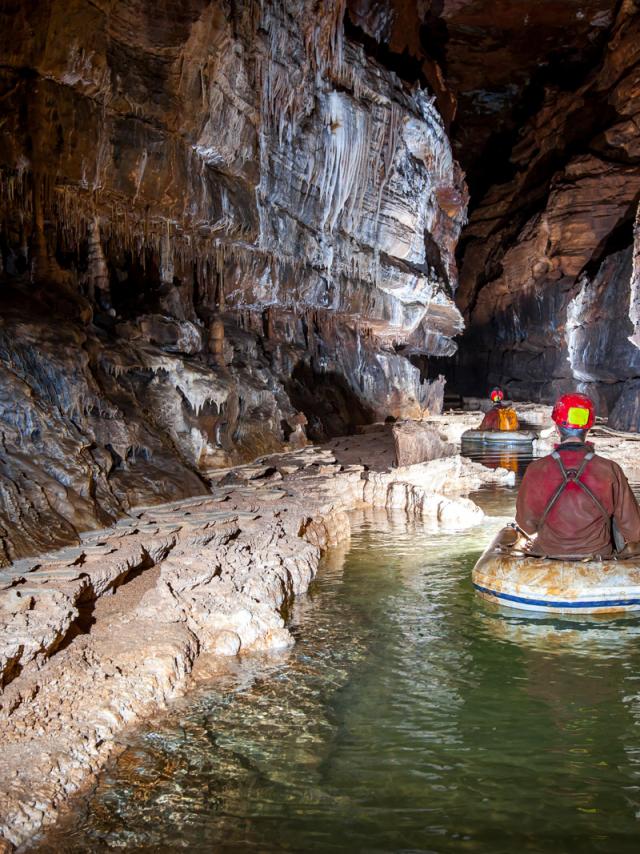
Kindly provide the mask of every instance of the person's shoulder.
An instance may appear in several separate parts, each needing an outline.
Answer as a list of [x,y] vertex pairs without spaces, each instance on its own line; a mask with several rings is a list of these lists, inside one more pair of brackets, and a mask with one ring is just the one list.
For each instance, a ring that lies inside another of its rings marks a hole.
[[535,473],[542,470],[547,468],[552,462],[555,466],[555,463],[552,458],[551,454],[535,459],[529,463],[525,472],[525,478],[530,472]]
[[615,461],[606,457],[602,456],[598,453],[594,453],[593,460],[598,466],[605,468],[609,470],[617,473],[624,474],[622,467]]

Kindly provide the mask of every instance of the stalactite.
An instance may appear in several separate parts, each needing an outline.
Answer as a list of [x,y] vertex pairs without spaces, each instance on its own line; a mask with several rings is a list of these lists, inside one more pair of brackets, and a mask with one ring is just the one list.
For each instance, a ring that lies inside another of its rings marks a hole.
[[91,222],[88,235],[89,296],[91,303],[97,302],[104,308],[108,310],[111,306],[111,300],[108,268],[102,246],[99,221],[96,215]]
[[315,70],[320,77],[324,75],[327,69],[338,74],[343,62],[343,23],[345,14],[346,0],[319,0],[314,10],[308,15],[307,20],[303,23],[306,52]]
[[629,338],[632,344],[640,349],[640,205],[639,203],[634,226],[634,235],[633,258],[632,272],[630,286],[630,298],[629,317],[634,326],[634,332]]

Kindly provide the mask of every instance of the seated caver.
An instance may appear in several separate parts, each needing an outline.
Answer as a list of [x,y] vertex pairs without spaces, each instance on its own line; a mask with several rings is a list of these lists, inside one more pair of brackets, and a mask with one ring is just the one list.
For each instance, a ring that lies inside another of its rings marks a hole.
[[551,414],[561,439],[552,454],[531,463],[525,473],[517,498],[516,523],[529,537],[536,535],[528,547],[532,554],[563,558],[612,557],[615,551],[637,555],[640,541],[640,509],[623,471],[617,463],[595,454],[593,445],[586,442],[587,433],[595,421],[595,408],[590,398],[580,394],[567,394],[558,399]]
[[513,408],[503,403],[504,394],[501,389],[496,387],[490,392],[490,397],[494,405],[485,415],[478,429],[481,431],[516,431],[519,427],[517,416]]

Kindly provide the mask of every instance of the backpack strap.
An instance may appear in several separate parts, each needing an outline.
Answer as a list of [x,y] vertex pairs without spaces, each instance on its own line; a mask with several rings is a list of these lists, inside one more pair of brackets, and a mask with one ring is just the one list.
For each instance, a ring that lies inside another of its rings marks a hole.
[[563,480],[562,481],[550,499],[540,519],[539,528],[543,526],[549,513],[554,506],[567,485],[568,481],[567,471],[564,466],[561,458],[558,452],[555,449],[550,456],[556,461],[560,468]]
[[548,503],[542,515],[539,525],[540,528],[544,525],[549,513],[556,503],[567,486],[569,482],[573,482],[592,499],[608,523],[610,520],[610,515],[599,500],[594,494],[580,479],[582,474],[591,460],[594,456],[594,451],[588,451],[585,455],[578,469],[571,469],[567,470],[564,465],[561,457],[557,450],[554,450],[551,455],[560,467],[563,479]]

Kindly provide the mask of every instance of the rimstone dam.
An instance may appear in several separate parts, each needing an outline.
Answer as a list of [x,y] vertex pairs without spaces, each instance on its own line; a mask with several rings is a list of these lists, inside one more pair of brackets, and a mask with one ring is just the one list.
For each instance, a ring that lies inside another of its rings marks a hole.
[[[640,1],[630,0],[1,0],[0,13],[0,852],[217,851],[636,852],[640,830],[640,618],[519,613],[475,596],[470,571],[495,534],[514,516],[517,492],[530,463],[554,450],[555,400],[568,393],[588,396],[596,414],[589,438],[597,454],[620,465],[635,494],[640,488]],[[493,446],[464,444],[490,408],[492,388],[514,409],[526,442]]]

